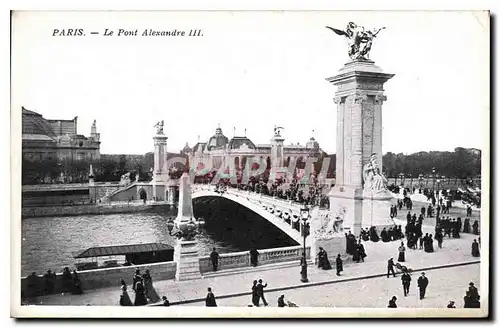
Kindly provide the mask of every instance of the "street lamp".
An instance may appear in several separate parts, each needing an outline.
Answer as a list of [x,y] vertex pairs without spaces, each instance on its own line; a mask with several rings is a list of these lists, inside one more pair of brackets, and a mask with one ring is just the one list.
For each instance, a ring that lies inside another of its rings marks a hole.
[[432,173],[431,177],[433,180],[433,192],[435,189],[435,184],[436,180],[435,169],[433,166],[432,171]]
[[404,184],[404,175],[405,174],[401,173],[399,175],[400,181],[401,179],[400,185],[403,186]]
[[310,218],[309,209],[308,207],[304,205],[304,207],[300,209],[300,215],[302,222],[302,234],[304,238],[303,245],[303,252],[301,260],[301,282],[308,282],[307,273],[307,269],[306,248],[306,238],[309,233],[309,224],[308,222]]

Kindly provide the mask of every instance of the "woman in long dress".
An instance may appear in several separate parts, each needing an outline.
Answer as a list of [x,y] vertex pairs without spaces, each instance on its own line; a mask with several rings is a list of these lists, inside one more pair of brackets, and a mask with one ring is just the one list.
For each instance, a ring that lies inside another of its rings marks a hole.
[[153,285],[152,278],[148,269],[144,275],[143,274],[144,287],[146,296],[150,301],[154,303],[159,302],[160,298],[155,289]]
[[120,296],[120,305],[123,306],[131,306],[133,305],[127,291],[127,286],[124,280],[122,278],[121,283],[121,287],[122,293]]
[[401,244],[398,248],[399,254],[398,258],[398,262],[405,262],[405,249],[404,244],[402,241]]
[[332,269],[331,265],[328,259],[327,253],[321,246],[318,255],[318,267],[322,268],[324,270],[328,270]]
[[140,281],[136,282],[135,297],[134,305],[137,306],[147,305],[148,304],[147,299],[145,294],[145,290],[142,282]]

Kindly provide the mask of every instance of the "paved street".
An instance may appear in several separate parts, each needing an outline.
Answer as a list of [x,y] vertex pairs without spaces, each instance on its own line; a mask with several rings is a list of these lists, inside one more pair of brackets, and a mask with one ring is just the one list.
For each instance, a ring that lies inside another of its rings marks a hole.
[[[182,302],[205,298],[207,287],[212,287],[216,295],[229,295],[250,293],[252,280],[262,278],[272,289],[291,288],[296,285],[300,285],[300,270],[298,262],[296,267],[250,272],[243,272],[236,274],[206,278],[194,281],[176,282],[172,280],[156,281],[154,285],[160,296],[166,295],[172,303]],[[299,303],[305,299],[304,295],[315,295],[314,301],[321,306],[327,304],[331,306],[385,306],[389,296],[401,294],[399,278],[397,284],[388,284],[386,280],[381,278],[375,278],[368,280],[345,282],[285,291],[284,294],[289,295],[290,299]],[[329,282],[386,273],[386,264],[389,257],[397,258],[397,249],[401,241],[381,242],[364,242],[367,257],[364,263],[352,263],[348,260],[344,265],[344,271],[340,277],[336,276],[335,270],[323,271],[313,265],[309,267],[309,279],[311,283]],[[434,241],[435,253],[427,253],[422,250],[407,250],[405,265],[415,270],[449,264],[480,260],[471,256],[471,244],[476,235],[462,233],[459,239],[445,238],[441,250]],[[479,285],[479,264],[439,270],[438,278],[440,289],[436,291],[436,300],[429,294],[429,303],[424,306],[441,306],[441,296],[456,299],[457,303],[463,302],[463,294],[470,280]],[[51,295],[37,298],[37,303],[48,305],[117,305],[121,291],[119,287],[113,287],[87,291],[82,295]],[[435,219],[424,219],[423,233],[434,233]],[[395,223],[404,227],[406,223],[406,211],[399,211]],[[239,297],[228,298],[228,302],[235,302],[240,305],[246,305],[247,301],[241,302]],[[349,296],[354,289],[362,292],[359,296],[350,300]],[[457,216],[465,217],[465,209],[453,209]],[[402,306],[411,306],[410,298],[403,300],[399,298]],[[270,293],[270,299],[274,302],[280,292]],[[329,254],[329,259],[333,262],[335,254]],[[320,292],[325,290],[333,291],[324,295]],[[447,271],[449,280],[439,278],[445,276]],[[362,293],[373,287],[373,292]],[[129,287],[129,293],[133,299],[134,295]],[[249,300],[248,296],[243,296],[241,300]],[[422,305],[417,302],[413,306]],[[333,295],[343,295],[337,298]],[[479,215],[477,211],[472,215]],[[128,281],[130,277],[123,277]],[[413,207],[418,211],[419,207]]]
[[[357,281],[341,282],[332,284],[266,293],[266,298],[270,305],[276,308],[278,297],[283,294],[286,300],[291,301],[302,307],[387,307],[388,301],[393,295],[397,297],[397,307],[426,308],[445,308],[450,300],[455,300],[457,308],[463,308],[463,297],[471,280],[479,290],[479,264],[427,271],[426,274],[429,280],[429,284],[425,299],[421,301],[418,296],[418,291],[416,282],[421,272],[413,272],[409,296],[404,297],[400,277],[392,278],[383,277]],[[247,306],[251,301],[251,296],[242,296],[217,300],[218,306]],[[195,306],[205,306],[204,301],[186,305]]]
[[[204,298],[207,286],[211,286],[218,295],[249,292],[252,280],[261,278],[268,283],[270,288],[281,288],[299,284],[300,274],[300,269],[297,263],[297,267],[291,267],[278,270],[271,270],[243,273],[218,277],[207,278],[194,281],[182,282],[176,282],[172,280],[160,281],[155,282],[155,287],[160,295],[166,295],[172,303],[193,299]],[[324,271],[310,265],[309,278],[311,282],[335,281],[340,279],[358,277],[377,274],[382,274],[386,272],[386,262],[389,256],[396,258],[399,242],[379,243],[366,242],[365,247],[368,256],[363,263],[345,263],[342,277],[337,277],[334,270]],[[404,264],[415,270],[422,268],[460,262],[479,260],[470,255],[470,246],[473,236],[469,234],[463,234],[461,239],[445,239],[443,249],[438,249],[433,253],[427,253],[417,250],[407,250],[407,260]],[[82,295],[52,295],[38,298],[39,304],[82,305],[88,304],[97,305],[117,305],[120,293],[119,287],[87,291]],[[479,278],[479,273],[477,273],[476,282]]]

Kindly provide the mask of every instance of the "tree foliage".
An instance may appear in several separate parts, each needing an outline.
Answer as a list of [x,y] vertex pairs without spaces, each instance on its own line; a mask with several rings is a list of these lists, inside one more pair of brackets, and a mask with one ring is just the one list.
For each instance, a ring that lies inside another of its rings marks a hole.
[[383,167],[388,177],[396,177],[402,173],[406,176],[418,177],[421,174],[425,176],[432,174],[434,168],[435,174],[442,175],[451,178],[472,178],[479,177],[481,173],[481,151],[476,149],[469,149],[458,147],[452,152],[442,152],[438,151],[422,152],[407,155],[401,154],[395,154],[391,152],[386,153],[383,157]]

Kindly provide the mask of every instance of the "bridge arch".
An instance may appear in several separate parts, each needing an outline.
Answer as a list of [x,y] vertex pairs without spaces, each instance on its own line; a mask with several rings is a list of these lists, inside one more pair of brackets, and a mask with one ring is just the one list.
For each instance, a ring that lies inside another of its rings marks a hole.
[[300,244],[304,243],[300,230],[299,214],[300,208],[296,205],[286,201],[279,201],[266,196],[230,188],[222,194],[215,191],[214,186],[193,186],[192,193],[192,200],[203,198],[224,198],[240,205],[250,210],[269,222]]

